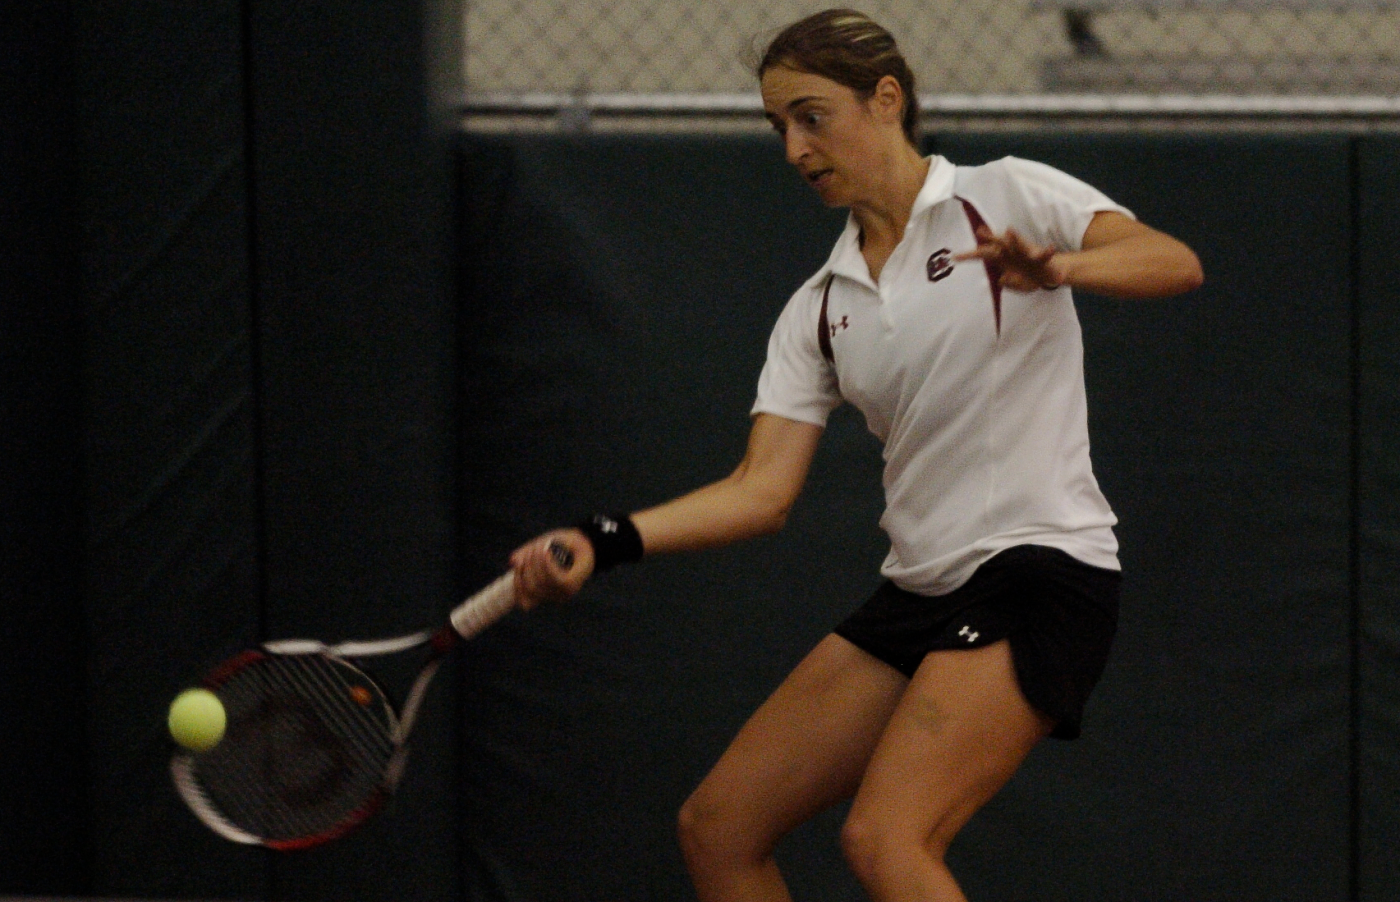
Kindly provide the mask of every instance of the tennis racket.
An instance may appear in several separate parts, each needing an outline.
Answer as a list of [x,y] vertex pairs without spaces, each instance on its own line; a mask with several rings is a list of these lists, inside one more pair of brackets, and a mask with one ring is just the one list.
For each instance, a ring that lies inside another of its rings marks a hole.
[[[326,645],[314,640],[280,640],[244,652],[215,667],[202,682],[226,708],[227,724],[222,741],[206,752],[177,751],[170,769],[177,792],[200,821],[226,840],[286,851],[309,848],[345,835],[381,809],[401,780],[407,756],[407,742],[429,685],[449,650],[495,623],[514,607],[514,575],[508,572],[458,606],[441,628],[390,639]],[[350,660],[377,657],[426,646],[430,652],[397,713],[382,688]],[[563,545],[550,544],[549,550],[561,568],[572,568],[573,556]]]

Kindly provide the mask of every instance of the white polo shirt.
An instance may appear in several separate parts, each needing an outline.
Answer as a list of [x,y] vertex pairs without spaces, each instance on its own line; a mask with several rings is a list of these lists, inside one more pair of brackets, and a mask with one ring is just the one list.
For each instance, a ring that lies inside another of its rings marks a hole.
[[881,572],[903,589],[930,596],[953,591],[993,554],[1017,544],[1053,546],[1090,565],[1119,570],[1113,515],[1096,482],[1090,464],[1080,328],[1069,288],[1020,292],[998,287],[982,260],[954,262],[952,256],[975,248],[974,222],[983,221],[999,235],[1011,226],[1034,243],[1077,251],[1089,222],[1101,210],[1133,215],[1092,187],[1049,166],[1010,157],[979,167],[958,167],[935,155],[902,239],[875,284],[859,248],[859,228],[851,217],[825,265],[789,300],[773,331],[753,410],[824,426],[829,413],[845,399],[857,407],[884,446],[886,509],[880,521],[892,544]]

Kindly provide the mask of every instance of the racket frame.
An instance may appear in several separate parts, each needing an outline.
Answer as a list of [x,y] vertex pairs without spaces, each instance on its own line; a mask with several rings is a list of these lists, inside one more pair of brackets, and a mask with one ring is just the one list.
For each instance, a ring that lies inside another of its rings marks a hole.
[[[216,834],[235,843],[262,846],[281,851],[306,849],[332,841],[349,833],[381,809],[398,786],[406,767],[408,737],[417,721],[430,684],[448,652],[501,619],[515,607],[514,574],[509,571],[458,605],[441,628],[374,641],[350,641],[329,645],[315,640],[289,639],[270,641],[236,655],[215,668],[203,679],[203,686],[215,692],[243,669],[270,656],[315,655],[325,657],[363,673],[349,660],[390,655],[428,645],[432,651],[405,695],[399,712],[395,712],[382,689],[366,674],[366,678],[385,701],[393,748],[377,788],[350,814],[325,831],[305,837],[271,839],[257,835],[232,822],[211,800],[197,776],[198,753],[177,749],[169,766],[176,791],[195,816]],[[562,546],[551,543],[550,552],[565,569],[572,565],[572,555]]]

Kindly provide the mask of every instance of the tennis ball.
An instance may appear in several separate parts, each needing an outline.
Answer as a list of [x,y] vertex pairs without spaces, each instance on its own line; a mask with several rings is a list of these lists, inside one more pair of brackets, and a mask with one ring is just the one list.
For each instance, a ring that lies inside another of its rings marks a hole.
[[224,707],[216,695],[207,689],[193,688],[181,692],[171,705],[168,716],[168,728],[175,741],[185,748],[195,752],[205,752],[217,745],[223,737],[226,726],[226,715]]

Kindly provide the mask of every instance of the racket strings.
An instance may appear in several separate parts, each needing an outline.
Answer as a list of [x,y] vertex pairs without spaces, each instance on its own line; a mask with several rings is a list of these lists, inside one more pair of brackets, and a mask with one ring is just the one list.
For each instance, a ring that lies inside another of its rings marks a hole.
[[[385,728],[385,720],[370,706],[382,701],[367,679],[357,680],[347,679],[351,674],[358,675],[357,670],[320,656],[298,656],[286,662],[293,666],[272,675],[277,676],[300,671],[303,681],[286,680],[282,686],[292,697],[309,699],[312,708],[323,717],[324,721],[312,719],[308,725],[315,729],[329,728],[332,735],[347,742],[366,759],[377,760],[384,752],[386,743],[393,743]],[[302,695],[302,688],[310,689],[310,694]],[[334,740],[327,736],[327,748]]]
[[317,835],[352,821],[383,789],[385,774],[396,752],[394,717],[378,688],[356,668],[342,661],[318,654],[265,656],[236,673],[218,689],[230,719],[224,740],[211,751],[195,759],[195,774],[211,802],[230,822],[265,839],[294,839]]

